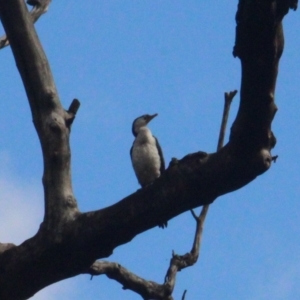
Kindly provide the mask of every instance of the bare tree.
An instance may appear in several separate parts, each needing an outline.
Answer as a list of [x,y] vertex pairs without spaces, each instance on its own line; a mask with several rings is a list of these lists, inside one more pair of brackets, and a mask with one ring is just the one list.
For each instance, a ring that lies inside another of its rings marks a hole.
[[[105,275],[121,283],[125,289],[130,289],[138,293],[145,299],[171,299],[177,271],[193,263],[197,260],[203,223],[208,207],[217,197],[241,188],[269,169],[274,158],[270,151],[275,146],[276,140],[271,129],[271,123],[277,110],[274,100],[274,96],[279,60],[283,50],[284,42],[282,26],[282,20],[289,10],[297,8],[297,0],[240,0],[236,16],[236,39],[233,54],[241,59],[242,68],[241,91],[239,111],[231,129],[229,142],[215,153],[208,154],[203,152],[192,153],[179,160],[172,160],[164,174],[151,185],[130,195],[113,205],[100,210],[83,213],[79,211],[72,189],[70,166],[70,152],[69,139],[71,126],[79,106],[79,101],[75,99],[67,110],[62,108],[48,62],[32,23],[38,18],[29,12],[23,0],[0,0],[0,17],[8,38],[1,39],[1,46],[10,45],[28,97],[34,124],[42,147],[44,167],[43,180],[45,208],[44,219],[36,235],[28,239],[18,246],[11,244],[0,244],[0,300],[27,299],[40,290],[53,283],[80,274]],[[205,206],[199,218],[194,215],[197,225],[194,243],[192,251],[183,256],[173,255],[165,280],[163,284],[147,281],[133,274],[118,264],[97,260],[110,255],[116,247],[130,241],[137,235],[184,212],[200,206]],[[47,9],[49,0],[28,1],[35,6],[34,10],[39,15]]]

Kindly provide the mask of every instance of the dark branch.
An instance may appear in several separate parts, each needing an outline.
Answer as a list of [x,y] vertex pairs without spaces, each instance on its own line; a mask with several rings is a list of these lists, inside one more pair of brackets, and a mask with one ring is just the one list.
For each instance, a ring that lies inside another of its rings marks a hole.
[[237,90],[235,90],[224,94],[225,101],[224,102],[224,106],[222,120],[220,130],[218,143],[217,147],[217,151],[218,151],[223,147],[226,129],[230,107],[231,104],[233,99],[237,93]]
[[[97,211],[81,214],[78,210],[71,183],[69,138],[68,113],[61,106],[48,62],[36,34],[31,17],[23,0],[0,0],[0,17],[10,42],[15,59],[26,90],[34,122],[42,147],[44,162],[43,180],[45,199],[45,215],[44,220],[37,234],[19,246],[10,248],[0,254],[0,271],[0,300],[16,300],[29,298],[43,288],[55,282],[83,273],[97,259],[109,256],[116,247],[130,241],[138,234],[195,207],[212,203],[217,197],[241,188],[269,169],[272,161],[271,149],[275,146],[276,140],[270,127],[277,108],[274,102],[274,97],[278,66],[284,43],[281,20],[290,8],[296,9],[298,1],[256,1],[240,0],[237,15],[236,44],[233,53],[241,59],[242,69],[241,99],[237,116],[232,127],[229,142],[216,153],[208,154],[200,152],[187,155],[181,160],[173,160],[164,174],[150,186],[136,192],[113,205]],[[171,258],[182,268],[180,256]],[[167,279],[172,277],[168,274]]]
[[86,274],[90,274],[94,276],[97,275],[101,275],[105,274],[108,278],[113,279],[117,281],[123,285],[123,289],[129,289],[141,295],[145,299],[165,299],[165,290],[164,286],[151,281],[144,280],[143,278],[139,277],[117,263],[110,262],[104,261],[97,261],[85,272],[82,273]]
[[105,274],[108,278],[116,280],[123,285],[123,289],[129,289],[141,295],[143,299],[148,300],[148,299],[157,300],[172,300],[172,294],[175,284],[176,273],[187,267],[192,266],[196,262],[198,258],[201,238],[203,230],[203,226],[208,206],[204,206],[201,213],[200,217],[194,216],[197,224],[193,245],[191,251],[181,256],[173,253],[167,273],[165,277],[165,281],[162,285],[155,282],[146,280],[132,273],[118,263],[103,261],[98,261],[93,263],[84,274],[89,274],[93,276]]
[[74,115],[76,115],[77,112],[80,106],[80,103],[78,99],[73,99],[73,100],[68,110],[68,112]]
[[66,117],[66,126],[70,128],[75,118],[77,112],[80,106],[80,103],[78,99],[73,99],[73,100],[67,112],[69,114]]
[[[190,210],[192,214],[197,223],[196,234],[194,241],[193,247],[191,251],[196,258],[194,264],[197,260],[199,255],[200,246],[200,242],[202,235],[205,219],[209,209],[209,204],[205,204],[202,209],[198,218],[193,210]],[[217,148],[218,152],[223,146],[225,135],[228,118],[231,104],[233,99],[237,92],[236,90],[229,93],[225,93],[223,114],[222,119],[219,136]]]
[[[33,0],[31,1],[29,0],[26,2],[30,5],[34,6],[30,12],[33,22],[35,23],[40,17],[42,15],[48,11],[48,8],[50,4],[51,0]],[[1,49],[9,45],[9,41],[6,34],[5,36],[0,37],[0,49]]]

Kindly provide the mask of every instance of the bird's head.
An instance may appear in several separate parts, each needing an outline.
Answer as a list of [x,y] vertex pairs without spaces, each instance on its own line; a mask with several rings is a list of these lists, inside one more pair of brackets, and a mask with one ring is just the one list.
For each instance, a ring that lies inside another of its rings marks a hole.
[[154,118],[158,115],[157,112],[156,114],[150,115],[146,114],[139,117],[134,120],[132,126],[132,132],[135,137],[136,137],[140,129],[140,128],[144,127]]

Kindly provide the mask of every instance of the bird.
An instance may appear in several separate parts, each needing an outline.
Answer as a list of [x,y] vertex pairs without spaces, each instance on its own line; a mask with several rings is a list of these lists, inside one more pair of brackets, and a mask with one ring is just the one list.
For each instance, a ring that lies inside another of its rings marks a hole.
[[[134,120],[132,124],[132,132],[135,138],[135,139],[130,150],[130,154],[132,165],[139,183],[141,186],[143,188],[153,183],[165,170],[165,164],[163,155],[162,150],[156,137],[152,135],[152,133],[148,127],[147,129],[147,124],[154,118],[158,115],[157,113],[152,115],[146,114],[139,117]],[[167,222],[163,223],[158,226],[163,228],[167,226]]]

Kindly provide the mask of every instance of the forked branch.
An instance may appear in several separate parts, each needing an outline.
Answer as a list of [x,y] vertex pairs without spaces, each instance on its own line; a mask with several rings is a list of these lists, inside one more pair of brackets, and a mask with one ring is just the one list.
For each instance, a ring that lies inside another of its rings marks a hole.
[[[270,168],[272,161],[271,149],[275,146],[275,138],[271,129],[271,124],[277,108],[274,102],[274,97],[279,60],[284,46],[281,20],[290,8],[296,9],[297,0],[250,1],[240,0],[237,15],[236,43],[234,54],[240,58],[242,65],[241,99],[237,116],[232,127],[229,142],[217,152],[209,154],[201,151],[187,155],[182,159],[173,161],[164,173],[153,184],[126,197],[113,205],[91,212],[79,213],[72,189],[70,164],[71,152],[69,144],[70,126],[74,116],[73,107],[68,111],[64,110],[59,100],[51,70],[32,23],[32,18],[23,0],[0,0],[0,17],[11,46],[28,98],[34,123],[42,146],[44,166],[43,180],[45,196],[45,215],[44,220],[37,234],[16,247],[9,248],[0,254],[0,269],[6,272],[0,272],[0,300],[22,300],[33,296],[36,292],[53,283],[85,272],[96,260],[109,256],[115,248],[130,241],[137,235],[156,226],[163,220],[169,220],[188,210],[211,203],[220,196],[243,187]],[[167,274],[167,283],[173,277]],[[43,3],[31,0],[32,3]]]
[[[169,300],[173,299],[172,295],[175,285],[177,272],[181,271],[183,269],[194,265],[198,260],[204,223],[210,205],[204,205],[199,216],[198,217],[192,209],[191,212],[196,222],[196,228],[192,247],[191,251],[183,255],[178,255],[173,252],[169,267],[166,274],[164,284],[159,284],[155,282],[146,280],[134,274],[119,264],[114,262],[100,261],[95,262],[85,273],[91,274],[92,276],[105,274],[108,277],[117,281],[123,285],[123,289],[129,289],[139,294],[146,300],[150,299],[157,300]],[[237,91],[234,91],[229,93],[225,93],[224,108],[218,142],[218,151],[223,146],[227,122],[231,103]],[[183,295],[184,300],[186,290]]]
[[[48,11],[48,8],[50,4],[51,0],[28,0],[27,2],[28,4],[33,6],[32,10],[30,12],[33,22],[35,23],[40,17],[42,15]],[[9,41],[7,37],[7,35],[2,35],[4,36],[0,37],[0,49],[1,49],[9,45]]]

